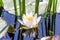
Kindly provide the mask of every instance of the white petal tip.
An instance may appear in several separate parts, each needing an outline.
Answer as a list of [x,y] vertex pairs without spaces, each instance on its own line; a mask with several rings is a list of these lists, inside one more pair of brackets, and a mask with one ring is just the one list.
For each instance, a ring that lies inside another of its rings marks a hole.
[[38,24],[41,19],[41,17],[42,16],[38,17],[37,22]]
[[41,38],[41,40],[46,40],[50,38],[51,37],[45,37]]
[[18,22],[20,22],[21,24],[25,24],[20,20],[18,18]]

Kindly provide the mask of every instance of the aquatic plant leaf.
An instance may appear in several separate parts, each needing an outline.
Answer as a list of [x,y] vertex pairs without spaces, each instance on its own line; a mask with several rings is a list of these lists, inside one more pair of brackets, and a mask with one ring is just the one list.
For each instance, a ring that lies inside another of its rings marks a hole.
[[11,26],[9,27],[7,32],[12,33],[16,32],[15,31],[15,28]]

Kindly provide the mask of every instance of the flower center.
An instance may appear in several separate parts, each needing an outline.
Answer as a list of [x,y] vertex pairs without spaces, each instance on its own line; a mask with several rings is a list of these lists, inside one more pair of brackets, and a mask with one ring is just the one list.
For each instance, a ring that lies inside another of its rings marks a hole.
[[32,21],[33,19],[33,17],[27,17],[28,22],[29,21]]

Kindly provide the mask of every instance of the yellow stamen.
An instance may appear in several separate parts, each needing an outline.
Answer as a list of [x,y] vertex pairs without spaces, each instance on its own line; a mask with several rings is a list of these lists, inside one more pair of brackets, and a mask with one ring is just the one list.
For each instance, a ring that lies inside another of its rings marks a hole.
[[27,17],[28,22],[29,21],[32,21],[33,19],[33,17]]

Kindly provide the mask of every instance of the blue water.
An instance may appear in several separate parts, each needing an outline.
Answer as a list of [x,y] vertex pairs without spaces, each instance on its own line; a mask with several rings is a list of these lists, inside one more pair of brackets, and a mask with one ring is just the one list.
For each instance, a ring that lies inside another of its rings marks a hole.
[[[8,25],[14,26],[14,22],[15,16],[14,15],[9,13],[10,12],[4,11],[3,10],[2,17],[3,19],[7,21]],[[59,19],[60,15],[60,14],[55,14],[57,15],[56,18],[56,35],[60,35],[60,17]],[[42,24],[42,20],[41,18],[39,25],[38,30],[39,28],[39,32],[40,31],[38,36],[39,38],[43,37],[42,34],[42,27],[45,26],[40,24]],[[11,39],[8,34],[7,32],[6,36],[5,36],[2,38],[0,40],[4,40],[4,39],[8,40],[12,40]],[[18,30],[16,30],[15,35],[14,40],[17,40],[18,34]],[[33,40],[33,37],[29,38],[30,37],[24,37],[24,40]],[[20,23],[18,22],[17,21],[16,29],[18,28]],[[43,28],[44,32],[43,34],[45,35],[45,28],[44,30]],[[18,18],[19,18],[19,17],[18,16]]]

